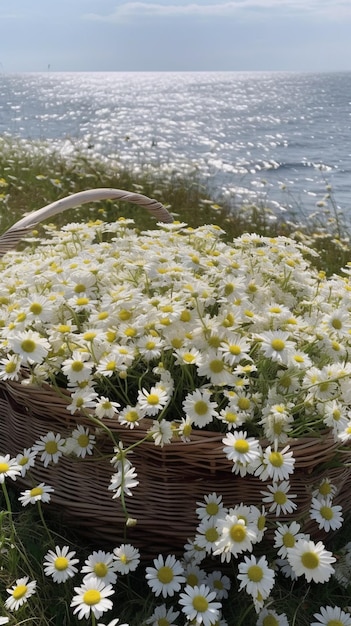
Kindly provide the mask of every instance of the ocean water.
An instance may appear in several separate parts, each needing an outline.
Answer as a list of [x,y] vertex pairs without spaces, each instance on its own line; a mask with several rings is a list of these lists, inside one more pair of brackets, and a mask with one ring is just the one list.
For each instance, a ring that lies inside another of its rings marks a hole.
[[219,72],[152,72],[48,73],[0,74],[0,133],[28,140],[42,141],[67,155],[78,147],[86,152],[132,168],[152,167],[157,169],[161,176],[189,173],[210,189],[216,199],[226,198],[236,204],[240,202],[265,202],[278,211],[287,210],[312,212],[324,198],[327,184],[331,186],[336,203],[346,213],[351,211],[351,73]]

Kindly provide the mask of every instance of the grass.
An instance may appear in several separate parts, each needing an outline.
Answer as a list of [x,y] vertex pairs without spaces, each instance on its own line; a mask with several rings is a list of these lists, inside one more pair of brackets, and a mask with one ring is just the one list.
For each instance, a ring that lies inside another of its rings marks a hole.
[[[161,202],[180,220],[194,227],[204,224],[215,223],[225,230],[227,241],[246,232],[270,236],[285,235],[301,241],[318,252],[319,256],[314,263],[329,275],[337,271],[351,261],[350,226],[345,216],[338,208],[331,187],[326,183],[325,197],[317,203],[315,214],[306,215],[296,201],[296,212],[275,214],[269,207],[269,198],[263,197],[259,203],[236,206],[226,201],[214,200],[207,188],[195,175],[180,176],[175,173],[161,175],[157,169],[140,168],[134,173],[117,162],[100,161],[81,152],[74,152],[68,157],[43,149],[42,144],[34,144],[30,147],[6,139],[0,139],[0,233],[4,231],[26,213],[73,193],[98,187],[112,187],[142,193]],[[87,220],[89,216],[101,215],[104,220],[111,221],[121,216],[133,217],[140,229],[153,228],[155,223],[145,210],[127,203],[110,201],[102,201],[88,208],[75,209],[55,218],[58,223]],[[293,202],[290,194],[289,203]]]
[[[139,192],[159,200],[180,220],[194,227],[205,223],[217,223],[225,232],[228,240],[247,232],[270,236],[285,235],[298,239],[319,253],[313,260],[319,270],[329,275],[336,273],[351,260],[350,233],[346,219],[339,210],[331,190],[326,183],[325,197],[313,216],[304,216],[300,206],[294,215],[281,214],[276,216],[266,204],[234,207],[213,198],[204,185],[195,178],[180,177],[175,174],[161,177],[157,171],[143,170],[133,173],[117,163],[100,162],[81,153],[74,153],[68,158],[56,153],[49,153],[34,143],[30,150],[20,144],[1,138],[0,143],[0,232],[4,231],[24,214],[72,193],[95,187],[113,187]],[[11,489],[8,495],[4,484],[0,499],[3,511],[0,515],[0,615],[9,615],[11,625],[30,624],[37,626],[69,626],[85,623],[74,618],[69,607],[75,581],[55,586],[43,573],[42,563],[45,553],[56,544],[67,545],[79,555],[81,565],[95,547],[79,536],[79,532],[67,529],[63,521],[48,508],[45,512],[45,520],[36,506],[23,508],[17,501],[17,492]],[[326,604],[346,607],[350,601],[350,590],[339,586],[335,580],[326,585],[315,585],[313,589],[301,579],[294,583],[287,579],[281,581],[280,596],[274,607],[275,611],[288,613],[291,626],[309,626],[310,616]],[[142,573],[119,579],[117,595],[114,599],[114,613],[104,620],[105,624],[115,616],[133,626],[140,626],[151,612],[152,600],[151,594],[146,586]],[[154,220],[141,209],[127,204],[104,201],[91,207],[73,210],[57,217],[58,223],[81,220],[86,221],[89,215],[99,215],[108,222],[122,215],[133,217],[139,229],[154,228]],[[25,607],[14,614],[7,613],[4,604],[7,595],[5,591],[16,579],[29,573],[38,581],[38,592]],[[241,597],[238,605],[237,587],[235,583],[226,605],[228,626],[254,626],[257,617],[250,608],[252,604]],[[333,540],[333,550],[341,547],[349,540],[349,520]]]

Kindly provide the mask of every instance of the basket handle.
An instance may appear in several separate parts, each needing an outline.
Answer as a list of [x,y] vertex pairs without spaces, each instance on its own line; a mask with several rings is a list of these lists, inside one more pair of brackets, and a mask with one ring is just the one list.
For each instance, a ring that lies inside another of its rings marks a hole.
[[7,230],[4,234],[0,236],[0,257],[10,250],[16,247],[17,243],[33,228],[42,221],[57,214],[85,203],[97,201],[105,199],[118,199],[124,201],[133,203],[144,207],[154,216],[160,221],[167,223],[173,222],[173,217],[161,203],[144,195],[123,190],[110,188],[97,188],[76,193],[56,201],[37,210],[22,218]]

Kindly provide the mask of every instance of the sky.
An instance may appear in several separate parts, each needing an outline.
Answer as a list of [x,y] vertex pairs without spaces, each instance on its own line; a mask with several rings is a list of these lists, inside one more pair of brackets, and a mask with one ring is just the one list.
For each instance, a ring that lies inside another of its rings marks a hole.
[[89,0],[0,0],[0,72],[73,71],[351,71],[351,0]]

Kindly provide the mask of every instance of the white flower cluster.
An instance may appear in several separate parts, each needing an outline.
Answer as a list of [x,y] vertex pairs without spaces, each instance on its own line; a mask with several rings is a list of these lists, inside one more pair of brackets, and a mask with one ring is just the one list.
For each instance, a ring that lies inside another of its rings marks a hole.
[[[99,222],[72,224],[59,231],[49,227],[50,237],[22,253],[8,253],[1,262],[0,311],[0,380],[39,384],[44,381],[70,391],[69,412],[83,412],[94,417],[91,428],[79,424],[67,438],[50,431],[15,459],[7,455],[0,458],[0,482],[27,472],[39,457],[44,466],[58,462],[62,454],[92,455],[96,444],[95,426],[114,418],[127,429],[137,429],[146,417],[152,425],[147,432],[157,446],[169,445],[176,436],[187,444],[195,428],[222,432],[223,451],[238,476],[254,475],[262,481],[262,508],[243,503],[227,508],[216,493],[207,495],[197,508],[199,522],[194,540],[187,544],[183,563],[172,556],[155,558],[154,567],[147,570],[146,580],[155,594],[165,598],[179,592],[179,607],[189,624],[223,624],[220,601],[226,594],[226,583],[221,574],[217,586],[197,568],[204,557],[218,555],[222,562],[237,560],[237,580],[252,598],[261,624],[286,624],[286,618],[266,608],[278,569],[292,578],[304,575],[307,581],[326,582],[334,571],[335,558],[320,542],[314,543],[293,518],[297,496],[289,490],[296,463],[288,440],[330,431],[341,449],[351,437],[351,317],[351,286],[349,276],[327,278],[309,265],[303,247],[284,237],[273,239],[248,234],[229,244],[221,241],[221,231],[212,225],[192,229],[174,224],[140,234],[131,227],[131,220],[121,220],[112,225]],[[89,572],[73,603],[79,619],[89,613],[83,598],[100,597],[102,613],[111,603],[109,596],[118,570],[118,553],[108,560],[99,552],[82,571]],[[325,477],[311,496],[310,517],[322,531],[335,530],[343,524],[341,507],[332,504],[338,488]],[[111,461],[115,471],[109,484],[114,497],[129,496],[140,481],[121,440]],[[273,538],[278,557],[272,566],[265,557],[247,556],[262,539],[266,528],[266,507],[277,516],[288,514],[289,524],[277,523]],[[59,582],[76,570],[69,550],[49,553],[45,572]],[[51,488],[42,483],[22,493],[22,504],[50,501]],[[162,604],[150,619],[149,624],[170,623],[179,615]],[[89,573],[96,572],[96,562],[104,564],[108,576],[101,585]],[[198,574],[197,585],[186,583],[190,568]],[[25,581],[19,581],[28,595],[35,590]],[[338,575],[345,578],[349,562]]]

